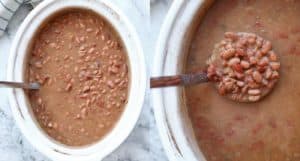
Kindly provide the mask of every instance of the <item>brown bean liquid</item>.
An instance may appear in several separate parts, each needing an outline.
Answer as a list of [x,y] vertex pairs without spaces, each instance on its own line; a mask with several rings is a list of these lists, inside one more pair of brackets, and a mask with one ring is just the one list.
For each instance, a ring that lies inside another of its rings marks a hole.
[[38,82],[42,84],[41,90],[35,91],[30,91],[29,96],[34,114],[41,127],[49,135],[58,141],[64,144],[74,146],[79,146],[94,143],[110,132],[120,117],[127,101],[129,78],[128,64],[126,51],[119,36],[110,24],[98,15],[89,11],[75,9],[67,12],[61,13],[50,19],[48,23],[42,28],[35,38],[28,65],[29,77],[30,82]]
[[186,73],[192,72],[205,68],[205,62],[209,57],[214,47],[214,44],[222,40],[224,32],[228,31],[239,32],[248,32],[255,33],[271,41],[276,52],[279,56],[281,64],[280,75],[279,81],[270,95],[258,102],[249,104],[237,103],[220,96],[212,84],[203,84],[186,88],[185,90],[188,108],[200,149],[203,151],[208,161],[300,161],[300,77],[299,73],[300,65],[300,1],[296,0],[217,0],[209,10],[200,25],[191,45],[186,64]]

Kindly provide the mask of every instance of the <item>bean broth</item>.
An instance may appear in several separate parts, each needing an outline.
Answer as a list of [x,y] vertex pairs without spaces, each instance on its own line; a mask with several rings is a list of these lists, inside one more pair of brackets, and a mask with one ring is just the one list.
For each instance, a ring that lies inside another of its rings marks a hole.
[[186,73],[195,72],[206,68],[205,61],[209,58],[215,43],[220,41],[226,31],[239,32],[248,32],[257,34],[271,41],[275,50],[279,57],[281,62],[280,75],[280,79],[270,95],[258,102],[249,104],[243,103],[238,103],[227,99],[219,95],[212,84],[203,84],[185,88],[186,102],[195,133],[200,149],[202,150],[208,161],[300,161],[300,98],[300,77],[299,73],[300,65],[300,1],[296,0],[217,0],[209,10],[206,15],[202,20],[191,44],[186,65]]
[[40,90],[36,91],[29,91],[29,97],[33,111],[39,124],[45,132],[56,140],[64,144],[72,146],[80,146],[90,144],[95,142],[102,138],[111,131],[120,117],[126,105],[129,85],[129,76],[127,56],[126,50],[123,45],[121,39],[111,25],[101,17],[90,11],[75,9],[67,12],[60,13],[54,17],[41,28],[33,42],[33,47],[30,52],[31,56],[28,65],[28,78],[30,82],[39,82],[42,86]]

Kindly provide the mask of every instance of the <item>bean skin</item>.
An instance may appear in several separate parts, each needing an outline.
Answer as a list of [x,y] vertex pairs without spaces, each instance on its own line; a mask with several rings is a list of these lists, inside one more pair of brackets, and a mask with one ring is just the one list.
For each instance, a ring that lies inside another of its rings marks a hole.
[[236,64],[240,63],[240,59],[236,57],[232,58],[231,58],[228,63],[229,66],[234,66],[232,65]]
[[280,63],[278,62],[271,62],[270,65],[273,70],[279,70],[280,66]]
[[273,71],[272,76],[271,78],[274,79],[279,78],[279,73],[277,71]]
[[263,66],[264,66],[268,65],[269,61],[270,60],[266,57],[265,57],[261,58],[261,59],[258,64],[258,65]]
[[248,89],[248,94],[251,95],[257,95],[261,94],[261,91],[258,89],[250,89],[249,91]]
[[269,52],[269,57],[270,61],[277,61],[277,55],[272,51]]
[[252,77],[253,75],[253,79],[258,83],[260,83],[262,80],[262,76],[258,71],[254,71]]
[[232,57],[232,55],[233,57],[235,53],[235,49],[229,49],[227,50],[222,53],[221,52],[221,56],[225,59],[228,59]]
[[266,79],[270,79],[272,75],[272,70],[269,68],[268,67],[264,75]]
[[250,63],[247,61],[243,61],[245,60],[241,61],[241,65],[244,69],[248,69],[250,67]]
[[240,87],[244,87],[245,86],[245,82],[241,81],[237,81],[237,85]]
[[270,41],[265,41],[262,47],[262,51],[261,49],[262,53],[266,53],[270,51],[272,49],[272,45]]
[[243,73],[243,67],[239,64],[235,64],[231,67],[233,67],[233,69],[239,73]]
[[261,97],[259,96],[249,96],[248,98],[250,102],[254,102],[258,101]]
[[233,32],[227,32],[224,34],[226,39],[227,38],[228,38],[232,40],[237,40],[238,38],[238,36]]
[[250,60],[250,64],[253,65],[257,64],[258,61],[257,58],[256,58],[253,56],[249,58]]

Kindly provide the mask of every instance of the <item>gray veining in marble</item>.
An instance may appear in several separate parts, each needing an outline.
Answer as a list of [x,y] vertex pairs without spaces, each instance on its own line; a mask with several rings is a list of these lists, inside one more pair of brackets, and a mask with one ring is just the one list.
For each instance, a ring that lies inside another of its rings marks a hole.
[[[167,159],[161,144],[154,118],[150,97],[150,91],[148,90],[146,94],[146,97],[142,113],[134,130],[128,138],[117,150],[103,160],[105,161],[166,161]],[[150,0],[112,0],[130,19],[136,28],[137,30],[143,45],[146,61],[148,74],[151,70],[152,60],[154,56],[154,48],[161,24],[166,13],[170,5],[170,1],[166,0],[151,0],[151,13],[150,10]],[[15,124],[10,111],[5,88],[0,88],[0,161],[48,161],[48,159],[32,147],[23,137],[18,128]],[[19,25],[33,7],[28,4],[22,6],[14,16],[8,27],[4,36],[0,38],[0,80],[5,80],[6,68],[10,46]],[[150,20],[150,12],[151,14],[151,23]]]

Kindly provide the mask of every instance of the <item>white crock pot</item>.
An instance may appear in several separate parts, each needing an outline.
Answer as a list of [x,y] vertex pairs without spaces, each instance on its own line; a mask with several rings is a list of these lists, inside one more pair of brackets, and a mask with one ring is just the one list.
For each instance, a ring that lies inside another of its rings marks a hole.
[[[159,76],[174,75],[182,73],[185,61],[186,54],[189,49],[189,45],[196,28],[204,14],[214,1],[212,0],[175,0],[173,3],[166,17],[157,43],[155,60],[152,76]],[[153,104],[156,121],[163,145],[168,157],[172,161],[205,161],[206,159],[197,145],[197,142],[195,138],[190,119],[189,119],[184,99],[183,87],[168,87],[170,88],[153,89],[152,95],[153,97]]]
[[49,137],[40,127],[35,119],[26,96],[23,89],[11,89],[9,95],[9,101],[12,112],[16,122],[23,134],[36,149],[54,161],[99,161],[116,149],[128,136],[134,127],[137,121],[141,111],[144,99],[146,87],[146,72],[142,48],[136,32],[125,16],[113,5],[109,1],[93,0],[46,0],[39,5],[29,14],[20,27],[14,39],[10,54],[10,58],[8,63],[7,80],[10,81],[25,82],[24,76],[28,51],[31,40],[41,24],[49,17],[58,12],[70,8],[78,8],[91,10],[105,18],[112,24],[123,40],[127,50],[131,72],[131,78],[128,102],[120,119],[111,132],[98,142],[84,147],[72,147],[61,144]]

